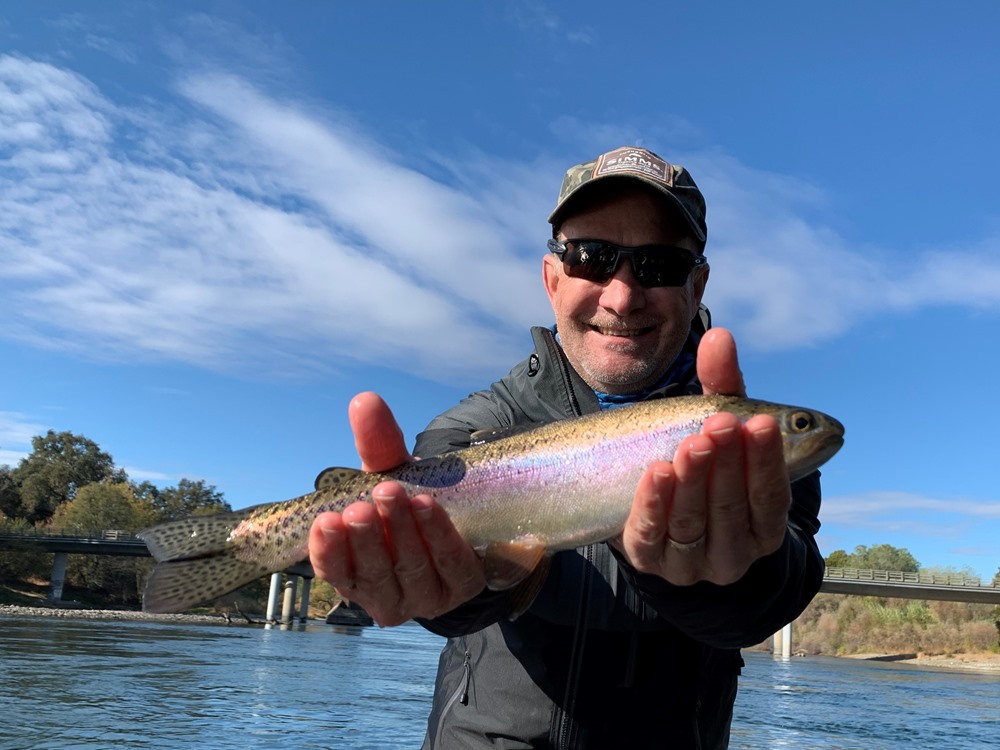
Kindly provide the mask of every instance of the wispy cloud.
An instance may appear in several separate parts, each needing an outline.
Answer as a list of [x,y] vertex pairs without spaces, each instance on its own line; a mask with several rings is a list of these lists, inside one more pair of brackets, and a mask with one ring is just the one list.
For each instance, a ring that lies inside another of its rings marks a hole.
[[21,413],[0,411],[0,465],[16,466],[20,461],[30,453],[32,438],[46,433],[49,427],[38,422],[29,416]]
[[857,495],[824,497],[821,518],[824,525],[836,528],[840,534],[849,529],[859,532],[870,532],[880,534],[905,534],[937,539],[966,539],[977,529],[1000,525],[1000,500],[978,500],[966,498],[934,498],[905,492],[887,491],[873,491]]
[[[493,375],[524,354],[526,327],[552,318],[538,280],[544,217],[566,155],[543,155],[534,163],[503,162],[469,148],[401,157],[339,114],[299,100],[274,97],[259,84],[217,68],[178,74],[179,102],[157,102],[142,110],[116,103],[71,69],[5,55],[0,58],[0,301],[5,335],[46,347],[68,348],[90,357],[173,359],[223,371],[241,368],[292,373],[349,362],[374,363],[433,379]],[[709,196],[712,273],[708,299],[718,320],[733,321],[744,348],[792,348],[841,335],[872,313],[950,304],[1000,310],[1000,262],[993,251],[997,238],[949,251],[947,264],[937,254],[914,252],[902,268],[886,253],[854,248],[816,217],[826,205],[821,189],[792,177],[755,170],[724,154],[705,150],[682,155]],[[680,120],[674,125],[690,135],[694,128]]]
[[186,361],[221,369],[250,366],[292,370],[340,358],[385,364],[436,379],[506,365],[521,352],[524,325],[546,315],[536,258],[528,264],[511,248],[509,231],[460,191],[430,180],[355,134],[329,126],[290,105],[279,105],[241,80],[221,75],[185,78],[180,89],[203,109],[204,118],[159,127],[147,116],[139,133],[132,126],[143,116],[116,107],[79,75],[42,63],[5,56],[0,63],[4,187],[0,188],[0,228],[6,248],[0,274],[9,290],[0,305],[10,322],[5,332],[39,344],[119,357],[133,353]]

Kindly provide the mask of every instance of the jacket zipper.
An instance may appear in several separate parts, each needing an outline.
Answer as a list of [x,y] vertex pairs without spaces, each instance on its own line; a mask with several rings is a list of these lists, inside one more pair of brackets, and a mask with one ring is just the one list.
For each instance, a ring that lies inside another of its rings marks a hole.
[[444,717],[451,712],[455,703],[457,702],[468,706],[469,691],[471,683],[471,653],[466,649],[464,653],[463,669],[464,673],[464,677],[459,687],[448,700],[442,710],[441,718],[437,723],[437,730],[433,747],[441,747],[441,734],[446,724]]
[[567,677],[567,685],[560,718],[556,744],[557,750],[570,750],[573,746],[573,732],[575,721],[573,717],[578,683],[585,647],[587,610],[593,573],[593,564],[595,545],[588,545],[580,552],[588,564],[585,568],[584,580],[581,586],[578,615],[573,638],[573,645]]

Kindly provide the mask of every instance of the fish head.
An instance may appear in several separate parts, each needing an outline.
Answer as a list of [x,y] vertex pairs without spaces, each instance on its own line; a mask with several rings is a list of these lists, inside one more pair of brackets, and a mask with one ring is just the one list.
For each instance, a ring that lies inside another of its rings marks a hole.
[[843,445],[845,429],[841,422],[828,415],[816,410],[793,406],[783,407],[772,415],[777,419],[782,432],[785,458],[791,480],[795,481],[813,472],[836,454]]

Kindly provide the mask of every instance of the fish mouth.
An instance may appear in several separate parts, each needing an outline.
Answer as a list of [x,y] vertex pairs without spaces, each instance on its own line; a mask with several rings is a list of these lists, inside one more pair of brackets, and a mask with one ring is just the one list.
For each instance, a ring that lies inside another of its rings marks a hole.
[[800,443],[800,452],[804,454],[802,458],[788,462],[788,468],[791,481],[795,481],[810,474],[824,464],[836,454],[844,444],[844,437],[842,432],[829,432]]

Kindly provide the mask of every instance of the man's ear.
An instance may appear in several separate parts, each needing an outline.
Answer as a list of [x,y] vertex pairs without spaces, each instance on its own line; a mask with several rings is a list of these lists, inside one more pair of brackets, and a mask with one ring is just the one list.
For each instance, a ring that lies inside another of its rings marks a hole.
[[561,271],[559,259],[553,254],[549,253],[543,257],[542,273],[544,286],[550,302],[550,304],[554,304],[554,299],[558,285],[561,280]]

